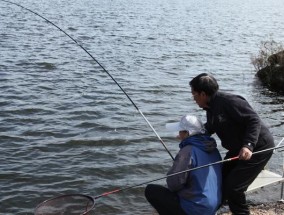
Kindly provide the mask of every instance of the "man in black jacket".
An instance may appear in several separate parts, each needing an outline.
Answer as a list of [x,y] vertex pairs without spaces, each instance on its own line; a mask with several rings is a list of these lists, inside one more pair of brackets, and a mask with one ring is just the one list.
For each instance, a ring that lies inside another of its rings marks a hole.
[[245,215],[250,214],[246,200],[245,192],[250,185],[265,166],[272,155],[273,150],[253,155],[251,154],[254,152],[274,147],[274,141],[272,136],[268,129],[261,120],[257,114],[249,104],[243,97],[236,95],[227,93],[219,92],[219,85],[214,77],[206,73],[202,73],[191,80],[189,84],[191,88],[191,92],[196,103],[206,111],[207,119],[205,126],[207,132],[211,134],[216,133],[221,141],[222,146],[228,150],[224,159],[236,156],[240,159],[224,163],[222,171],[223,175],[223,199],[228,201],[230,209],[234,215]]

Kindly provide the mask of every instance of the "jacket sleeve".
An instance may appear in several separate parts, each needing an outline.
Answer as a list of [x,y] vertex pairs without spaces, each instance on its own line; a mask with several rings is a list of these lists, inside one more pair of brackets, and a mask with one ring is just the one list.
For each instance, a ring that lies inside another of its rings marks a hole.
[[246,147],[253,151],[254,147],[255,147],[258,140],[259,135],[261,127],[261,121],[258,115],[244,98],[240,96],[236,96],[224,103],[224,107],[226,110],[230,115],[230,117],[232,117],[234,121],[242,125],[244,125],[245,129],[245,132],[243,140],[241,144]]
[[[191,156],[190,152],[191,150],[191,146],[187,146],[183,148],[182,148],[177,155],[172,166],[168,172],[167,175],[168,175],[189,169],[191,164]],[[181,190],[185,185],[187,183],[188,175],[190,174],[189,172],[185,172],[185,173],[178,174],[173,176],[167,177],[167,184],[169,189],[174,192]]]

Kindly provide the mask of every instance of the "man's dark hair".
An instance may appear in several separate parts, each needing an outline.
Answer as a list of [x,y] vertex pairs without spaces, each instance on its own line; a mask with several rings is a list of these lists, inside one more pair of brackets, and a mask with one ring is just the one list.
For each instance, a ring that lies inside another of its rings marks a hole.
[[190,81],[189,84],[192,88],[195,91],[199,93],[203,91],[206,95],[211,96],[215,94],[218,91],[219,87],[219,86],[215,78],[212,76],[206,73],[202,73],[197,76]]

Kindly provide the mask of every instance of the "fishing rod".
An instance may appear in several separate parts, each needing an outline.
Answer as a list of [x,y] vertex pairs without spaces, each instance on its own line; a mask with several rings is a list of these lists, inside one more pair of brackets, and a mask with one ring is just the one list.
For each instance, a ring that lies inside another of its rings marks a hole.
[[[87,195],[79,194],[68,194],[55,197],[44,201],[37,206],[35,210],[35,215],[41,215],[47,211],[54,210],[54,214],[59,214],[62,210],[71,212],[74,208],[72,208],[72,204],[76,204],[78,207],[78,202],[82,201],[85,206],[85,211],[79,214],[86,214],[94,208],[95,204],[95,200],[108,195],[138,187],[142,185],[148,184],[157,181],[180,174],[189,172],[204,168],[223,163],[228,162],[239,159],[239,156],[235,156],[227,159],[222,160],[212,163],[181,171],[151,180],[134,185],[123,188],[117,189],[107,192],[101,194],[93,197]],[[252,156],[258,154],[278,149],[284,147],[284,145],[280,146],[279,144],[275,147],[270,148],[251,153]],[[284,140],[283,138],[280,143]],[[48,214],[53,214],[52,212]]]
[[[97,199],[101,197],[106,196],[110,194],[126,190],[137,187],[143,185],[151,183],[157,181],[170,177],[175,176],[180,174],[189,172],[194,171],[200,169],[218,164],[240,159],[239,158],[239,156],[235,156],[230,158],[215,162],[189,169],[185,170],[170,174],[169,175],[158,178],[145,182],[135,185],[119,189],[114,190],[109,192],[104,193],[93,198],[96,199]],[[281,148],[283,148],[284,146],[279,146],[278,144],[278,146],[271,148],[266,149],[255,152],[252,153],[252,155],[258,154],[269,151],[274,150]],[[283,138],[281,142],[284,140],[284,138]]]
[[282,140],[278,143],[276,147],[280,146],[281,144],[284,140],[284,138],[282,138]]
[[62,32],[67,36],[76,44],[88,54],[103,70],[114,82],[120,89],[125,95],[136,109],[144,119],[155,134],[156,136],[164,147],[165,149],[172,159],[173,161],[174,159],[174,158],[163,141],[154,128],[148,120],[143,113],[134,102],[126,92],[121,86],[114,78],[105,68],[98,60],[91,55],[89,51],[88,51],[71,36],[67,33],[61,28],[60,27],[41,15],[34,11],[21,5],[10,1],[4,0],[0,0],[1,1],[11,4],[15,5],[30,12],[43,19],[58,29]]

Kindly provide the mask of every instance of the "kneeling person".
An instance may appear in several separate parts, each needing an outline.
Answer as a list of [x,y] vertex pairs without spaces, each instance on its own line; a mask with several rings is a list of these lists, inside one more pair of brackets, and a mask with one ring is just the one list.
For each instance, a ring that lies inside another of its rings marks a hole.
[[180,122],[176,123],[169,123],[165,126],[170,130],[175,131],[179,131],[178,137],[181,141],[179,145],[180,150],[175,158],[172,166],[168,172],[168,175],[186,170],[190,171],[167,177],[167,182],[168,188],[159,185],[151,184],[147,185],[145,192],[145,196],[150,203],[157,211],[161,215],[214,215],[221,203],[221,187],[222,181],[221,164],[217,164],[191,171],[190,169],[216,162],[221,160],[220,154],[217,148],[216,141],[211,137],[205,134],[205,131],[202,122],[194,116],[186,115],[181,118]]

